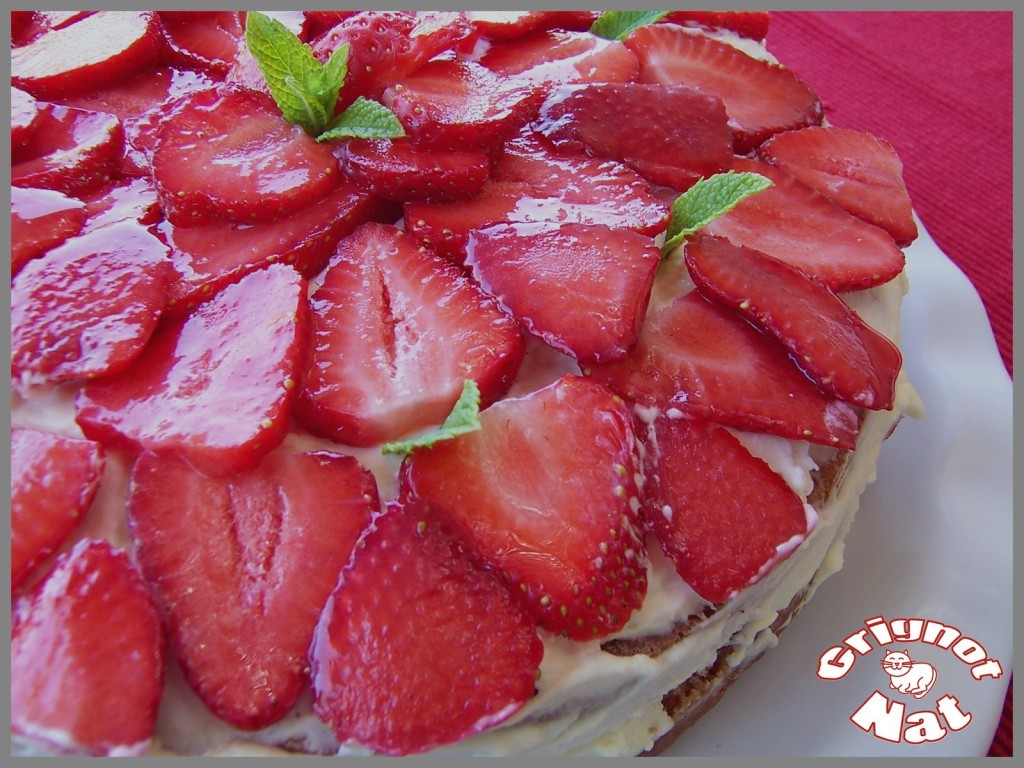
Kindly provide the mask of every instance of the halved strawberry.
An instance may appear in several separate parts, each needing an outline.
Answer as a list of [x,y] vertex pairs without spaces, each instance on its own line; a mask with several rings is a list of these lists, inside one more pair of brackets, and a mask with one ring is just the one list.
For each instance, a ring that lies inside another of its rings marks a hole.
[[166,46],[159,17],[153,11],[99,11],[66,26],[49,30],[26,45],[11,49],[12,83],[39,98],[58,98],[82,93],[124,80],[156,64]]
[[377,209],[377,200],[346,179],[339,187],[308,207],[288,217],[271,222],[247,225],[217,220],[203,226],[180,228],[164,221],[158,231],[171,248],[171,259],[180,277],[169,286],[168,315],[177,317],[192,311],[200,303],[209,299],[227,285],[247,274],[275,262],[289,264],[306,277],[312,277],[321,271],[341,238],[372,217]]
[[503,399],[480,413],[481,429],[413,453],[401,467],[401,494],[434,505],[491,567],[498,571],[545,628],[584,641],[620,630],[646,595],[646,551],[639,531],[636,447],[627,407],[606,388],[581,377],[567,376],[524,397]]
[[652,182],[684,191],[700,178],[730,169],[733,160],[732,135],[721,99],[687,86],[639,83],[601,83],[558,87],[552,90],[543,104],[534,127],[557,147],[587,151],[622,162]]
[[377,196],[394,201],[445,201],[469,198],[479,192],[488,178],[490,163],[488,156],[481,150],[443,151],[418,148],[409,139],[381,140],[349,139],[336,149],[343,173]]
[[147,752],[155,729],[157,711],[163,687],[162,639],[159,620],[148,592],[125,551],[117,550],[105,541],[84,539],[59,560],[52,571],[14,611],[11,641],[11,733],[65,754],[140,756]]
[[689,85],[719,97],[724,104],[734,135],[736,154],[745,154],[775,133],[821,123],[822,107],[816,95],[789,70],[781,66],[754,58],[736,47],[673,24],[656,24],[642,27],[634,31],[625,43],[639,59],[639,81]]
[[480,60],[481,64],[503,77],[520,79],[542,89],[558,84],[590,82],[631,82],[637,79],[638,63],[635,55],[619,41],[609,41],[586,32],[560,31],[542,31],[512,41],[493,44]]
[[45,257],[31,261],[20,271],[11,288],[11,384],[25,391],[36,385],[113,374],[125,368],[143,349],[155,329],[167,300],[165,290],[173,275],[166,247],[153,235],[133,222],[125,222],[80,235],[51,250]]
[[724,239],[699,233],[686,245],[685,258],[690,274],[701,293],[739,314],[774,337],[787,348],[798,366],[823,390],[851,404],[874,410],[891,409],[895,394],[895,383],[902,361],[898,346],[868,325],[845,303],[825,286],[790,265],[754,250],[736,246]]
[[525,328],[551,346],[584,362],[621,359],[634,343],[643,321],[661,254],[651,238],[629,230],[614,230],[600,224],[499,224],[469,233],[466,263],[481,286],[522,322]]
[[756,582],[796,549],[816,522],[816,518],[776,472],[763,460],[754,456],[726,428],[697,420],[661,416],[653,422],[647,452],[644,516],[682,579],[707,601],[720,604],[734,597],[739,591]]
[[237,11],[197,12],[179,14],[160,12],[168,53],[166,60],[177,68],[187,68],[203,70],[222,79],[236,59],[240,48],[244,47],[243,41],[245,29],[244,12]]
[[478,566],[430,508],[415,503],[402,505],[392,502],[364,536],[326,604],[310,650],[316,713],[333,731],[340,742],[354,741],[379,753],[397,755],[417,753],[460,740],[500,723],[518,710],[533,695],[543,647],[533,621],[491,571]]
[[629,401],[645,406],[680,409],[685,414],[750,431],[761,432],[848,449],[854,448],[860,424],[856,410],[846,403],[825,395],[801,372],[779,344],[732,313],[703,298],[698,292],[690,291],[647,317],[637,342],[624,361],[591,366],[592,376]]
[[650,184],[631,170],[615,161],[593,158],[579,152],[556,152],[538,135],[525,133],[506,145],[505,153],[492,170],[489,181],[475,198],[457,203],[409,203],[405,205],[405,225],[407,230],[441,253],[457,259],[463,258],[469,232],[495,223],[521,223],[538,222],[604,224],[616,229],[630,229],[652,236],[664,230],[668,216],[668,206],[653,194]]
[[38,124],[41,112],[40,104],[33,96],[18,88],[11,86],[11,149],[16,150],[33,134]]
[[318,616],[358,538],[379,506],[375,479],[353,457],[325,452],[290,454],[279,451],[267,456],[257,468],[223,479],[206,478],[178,459],[144,453],[134,464],[128,508],[129,523],[140,568],[149,583],[166,627],[170,646],[199,697],[216,715],[238,728],[253,730],[277,721],[287,713],[308,681],[307,653]]
[[663,21],[684,26],[697,26],[713,29],[724,29],[733,31],[743,37],[763,42],[769,30],[771,13],[767,11],[672,11],[665,17]]
[[288,425],[288,413],[298,377],[297,369],[308,321],[305,280],[288,265],[271,265],[230,285],[184,320],[162,327],[135,361],[119,374],[88,382],[76,398],[76,419],[86,436],[104,443],[180,456],[201,471],[213,475],[224,475],[250,468],[282,440]]
[[486,150],[492,152],[513,135],[533,116],[539,103],[533,88],[524,83],[509,82],[475,62],[452,59],[442,59],[428,62],[384,91],[381,101],[396,114],[412,140],[419,146],[446,151]]
[[905,256],[888,233],[847,213],[809,187],[783,171],[766,163],[737,157],[733,167],[735,171],[757,173],[771,179],[773,186],[742,201],[732,210],[712,221],[705,228],[705,232],[725,237],[735,244],[750,247],[786,262],[824,283],[837,292],[863,289],[882,284],[896,277],[904,268]]
[[533,10],[529,11],[467,11],[466,16],[483,37],[493,41],[513,39],[524,36],[532,32],[557,28],[579,31],[588,30],[598,15],[595,11],[552,11]]
[[101,447],[94,442],[30,429],[16,428],[11,430],[11,591],[19,589],[32,574],[36,567],[60,547],[70,535],[91,503],[98,487],[104,459]]
[[38,257],[80,231],[87,216],[85,205],[80,201],[56,191],[11,186],[11,275],[16,275],[28,261]]
[[117,170],[118,164],[124,152],[124,131],[118,119],[110,114],[59,106],[48,106],[36,120],[33,132],[12,156],[11,181],[13,186],[53,189],[65,192],[77,192],[89,190],[106,182]]
[[391,225],[369,223],[341,241],[325,272],[314,281],[315,291],[311,297],[313,320],[310,360],[295,414],[309,430],[350,445],[365,446],[395,439],[416,430],[441,423],[459,398],[465,379],[476,380],[485,404],[502,395],[516,374],[525,349],[518,325],[454,266],[440,258]]
[[887,231],[900,247],[908,246],[917,236],[910,198],[902,176],[903,168],[901,161],[891,144],[866,132],[850,129],[816,126],[777,135],[761,146],[757,152],[761,158],[786,171],[848,212]]

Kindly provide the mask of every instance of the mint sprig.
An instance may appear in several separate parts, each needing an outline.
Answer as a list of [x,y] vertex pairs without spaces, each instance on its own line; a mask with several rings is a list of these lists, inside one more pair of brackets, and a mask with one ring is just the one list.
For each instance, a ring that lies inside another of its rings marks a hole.
[[591,27],[590,32],[600,37],[610,40],[624,40],[635,30],[641,27],[658,22],[670,12],[666,11],[607,11],[601,14]]
[[479,416],[480,394],[478,385],[472,380],[465,380],[461,396],[440,427],[418,438],[407,441],[385,443],[381,449],[382,453],[406,455],[420,448],[428,448],[440,441],[451,439],[460,435],[480,430]]
[[772,186],[771,180],[757,173],[728,171],[700,179],[674,201],[671,207],[671,216],[662,251],[665,256],[682,243],[685,238],[731,210],[741,201]]
[[397,138],[405,135],[403,127],[395,115],[383,105],[361,97],[340,115],[333,114],[348,71],[349,45],[345,44],[335,50],[325,64],[313,55],[312,50],[278,20],[259,12],[249,11],[246,16],[245,41],[267,84],[271,94],[286,120],[301,127],[319,141],[350,136],[373,138]]

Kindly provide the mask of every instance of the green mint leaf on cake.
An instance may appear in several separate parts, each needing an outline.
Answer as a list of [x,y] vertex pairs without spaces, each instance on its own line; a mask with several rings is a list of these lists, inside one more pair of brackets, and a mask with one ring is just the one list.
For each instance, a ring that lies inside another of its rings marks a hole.
[[694,233],[718,217],[727,213],[744,199],[773,186],[771,181],[758,173],[729,171],[701,179],[674,201],[671,208],[671,216],[662,251],[665,256],[680,245],[686,237]]
[[382,104],[359,96],[349,107],[332,121],[326,130],[317,137],[319,141],[343,138],[386,139],[405,136],[404,128],[394,113]]
[[670,11],[606,11],[595,21],[590,30],[591,33],[603,38],[611,40],[624,40],[637,28],[658,22],[667,15]]
[[309,47],[277,20],[259,12],[251,11],[246,14],[245,40],[285,120],[302,127],[307,133],[321,141],[336,138],[354,137],[367,138],[395,138],[405,135],[398,118],[384,106],[361,97],[339,116],[333,114],[348,71],[349,44],[339,46],[325,64],[320,62]]
[[406,455],[420,448],[428,448],[440,441],[449,439],[480,429],[479,413],[480,399],[480,389],[474,380],[466,380],[460,397],[450,413],[439,428],[418,438],[407,441],[386,443],[381,447],[382,453]]

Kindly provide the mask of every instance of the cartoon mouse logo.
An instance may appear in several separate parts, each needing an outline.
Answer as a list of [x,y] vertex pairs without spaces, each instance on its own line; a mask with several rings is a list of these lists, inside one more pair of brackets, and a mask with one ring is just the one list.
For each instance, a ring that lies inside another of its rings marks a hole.
[[933,666],[924,662],[913,662],[907,650],[888,652],[881,662],[882,669],[891,676],[890,687],[902,693],[909,694],[919,699],[926,696],[936,681],[937,673]]

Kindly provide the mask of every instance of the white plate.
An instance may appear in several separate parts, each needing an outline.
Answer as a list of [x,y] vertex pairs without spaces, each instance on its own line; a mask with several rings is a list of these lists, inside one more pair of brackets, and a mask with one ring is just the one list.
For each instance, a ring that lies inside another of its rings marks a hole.
[[[906,251],[911,289],[904,303],[903,328],[905,367],[928,412],[921,422],[906,417],[882,449],[877,480],[867,491],[847,540],[844,569],[826,581],[782,636],[780,643],[738,679],[718,706],[674,744],[668,755],[845,756],[985,756],[998,723],[1012,666],[1012,385],[996,348],[983,306],[971,283],[941,251],[922,227],[919,239]],[[932,691],[920,700],[890,689],[876,641],[841,680],[827,681],[817,678],[818,660],[825,651],[864,627],[863,621],[882,615],[886,620],[920,617],[952,625],[981,644],[1006,672],[1000,679],[973,680],[966,665],[949,650],[921,642],[896,644],[916,661],[930,663],[938,674]],[[876,690],[906,706],[905,714],[936,709],[938,698],[950,693],[972,717],[970,724],[931,743],[888,742],[861,730],[850,719]]]

